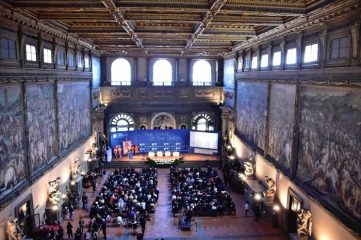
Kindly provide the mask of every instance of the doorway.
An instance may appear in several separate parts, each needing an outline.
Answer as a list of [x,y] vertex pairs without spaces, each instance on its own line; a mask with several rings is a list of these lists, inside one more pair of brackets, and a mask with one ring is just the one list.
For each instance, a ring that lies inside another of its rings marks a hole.
[[297,214],[299,210],[300,212],[302,202],[301,198],[293,191],[290,188],[289,192],[288,211],[288,216],[287,220],[288,224],[288,228],[287,228],[289,233],[296,233],[297,231]]
[[18,220],[18,225],[23,232],[26,237],[32,237],[32,234],[34,226],[34,221],[33,214],[34,216],[33,202],[32,195],[30,195],[22,201],[15,209],[15,216]]

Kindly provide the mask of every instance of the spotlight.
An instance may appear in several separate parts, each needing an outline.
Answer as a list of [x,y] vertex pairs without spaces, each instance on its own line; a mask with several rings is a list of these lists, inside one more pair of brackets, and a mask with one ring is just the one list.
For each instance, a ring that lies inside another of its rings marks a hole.
[[232,148],[231,145],[227,145],[226,148],[229,150]]
[[71,185],[75,185],[75,181],[71,181],[70,183]]
[[275,212],[279,212],[280,210],[280,206],[277,204],[276,203],[273,207],[273,209]]
[[57,205],[54,205],[52,208],[52,210],[57,211],[59,209]]
[[254,198],[256,201],[260,201],[261,199],[261,195],[258,193],[257,192],[254,196]]
[[232,155],[228,157],[230,158],[228,159],[234,160],[236,158]]
[[62,198],[64,199],[68,196],[66,194],[62,194]]

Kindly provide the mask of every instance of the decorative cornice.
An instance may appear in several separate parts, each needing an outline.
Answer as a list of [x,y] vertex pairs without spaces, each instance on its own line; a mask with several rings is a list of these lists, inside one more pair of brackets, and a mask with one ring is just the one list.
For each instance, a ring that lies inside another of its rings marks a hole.
[[19,11],[19,10],[16,12],[10,9],[10,7],[7,7],[2,4],[0,4],[0,16],[13,21],[41,32],[42,33],[48,34],[52,36],[53,37],[59,38],[92,50],[96,52],[97,51],[93,45],[92,45],[88,42],[81,40],[79,40],[76,36],[60,30],[57,30],[47,25],[35,18],[30,18],[30,15],[26,16],[23,16],[27,14],[23,11]]
[[331,20],[348,15],[355,14],[360,12],[361,2],[358,0],[349,0],[345,1],[341,1],[322,9],[318,11],[313,12],[309,14],[303,15],[297,18],[279,26],[271,30],[245,41],[240,44],[235,46],[230,53],[232,52],[254,47],[268,41],[275,39],[279,39],[285,36],[303,31],[319,25]]

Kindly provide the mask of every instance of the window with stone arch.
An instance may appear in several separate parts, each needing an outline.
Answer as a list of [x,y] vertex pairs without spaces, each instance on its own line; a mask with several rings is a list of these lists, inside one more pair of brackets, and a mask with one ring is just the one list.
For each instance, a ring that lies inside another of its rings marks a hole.
[[110,122],[110,132],[114,133],[115,132],[133,131],[134,129],[135,124],[134,120],[129,114],[121,113],[116,115],[115,115]]
[[125,86],[123,85],[127,86],[131,85],[131,67],[130,62],[123,58],[119,58],[115,60],[114,60],[111,66],[111,85],[114,86],[118,86],[120,85]]
[[211,66],[209,62],[205,60],[197,60],[193,65],[192,78],[193,86],[211,86],[212,84],[212,70]]
[[155,62],[153,66],[153,85],[156,86],[171,86],[173,81],[172,67],[171,63],[167,60],[164,59],[160,59]]
[[215,127],[214,120],[208,113],[199,113],[195,115],[192,120],[192,130],[199,131],[215,131]]

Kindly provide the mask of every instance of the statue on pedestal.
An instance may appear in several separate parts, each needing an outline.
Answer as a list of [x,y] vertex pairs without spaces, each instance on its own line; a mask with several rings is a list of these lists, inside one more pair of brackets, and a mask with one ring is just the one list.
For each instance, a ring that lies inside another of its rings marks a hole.
[[7,223],[7,230],[6,230],[8,237],[9,240],[21,240],[23,234],[21,230],[17,224],[17,219],[12,218],[14,217],[9,217]]
[[245,174],[246,176],[250,176],[254,174],[254,170],[253,163],[249,161],[246,161],[244,164],[245,170]]
[[267,188],[265,192],[264,193],[266,206],[267,205],[269,206],[273,204],[274,200],[274,198],[276,190],[276,186],[275,181],[267,176],[266,175],[265,179],[267,186]]
[[57,205],[60,201],[60,194],[61,194],[59,190],[60,181],[60,177],[56,178],[58,179],[49,182],[49,186],[48,191],[49,198],[48,200],[50,204],[52,204]]
[[77,180],[80,176],[81,172],[80,174],[80,159],[76,157],[75,159],[74,157],[74,161],[72,167],[72,172],[71,179],[73,180]]
[[298,236],[302,239],[302,238],[309,239],[307,238],[311,235],[312,229],[312,216],[311,212],[307,210],[301,209],[297,214],[297,232]]

